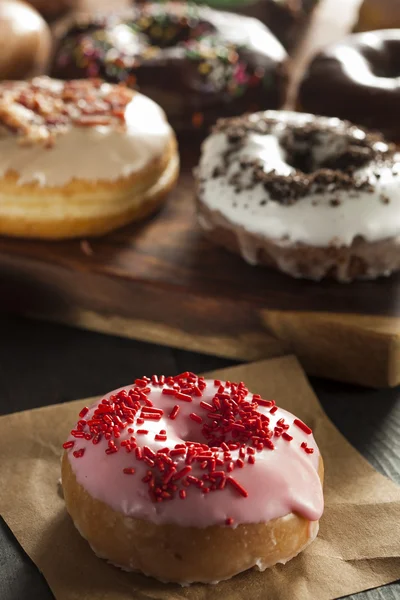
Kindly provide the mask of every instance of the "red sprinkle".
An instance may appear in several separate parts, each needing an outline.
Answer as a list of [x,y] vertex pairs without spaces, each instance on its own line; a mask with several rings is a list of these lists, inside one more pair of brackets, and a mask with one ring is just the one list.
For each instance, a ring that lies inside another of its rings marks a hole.
[[285,431],[282,434],[282,438],[288,441],[290,441],[294,438]]
[[142,429],[140,429],[136,431],[136,434],[141,434],[145,435],[149,433],[148,430]]
[[305,433],[309,436],[312,432],[312,430],[304,423],[300,420],[296,418],[297,419],[294,419],[293,423],[298,427]]
[[162,414],[158,413],[146,413],[142,412],[141,414],[141,418],[142,418],[145,420],[151,420],[158,421],[162,418]]
[[179,491],[179,495],[181,499],[185,499],[187,494],[186,495],[186,491],[182,489]]
[[85,452],[85,449],[83,448],[80,449],[73,452],[73,456],[76,458],[79,458],[83,456]]
[[172,420],[174,420],[178,414],[178,413],[180,409],[179,405],[175,405],[171,411],[169,415],[169,418]]
[[202,423],[203,421],[203,419],[198,415],[194,413],[190,413],[189,418],[190,416],[190,419],[198,423]]
[[176,390],[171,389],[167,388],[165,388],[162,390],[162,394],[165,395],[171,395],[175,396]]
[[146,406],[142,408],[142,413],[146,413],[155,414],[162,416],[164,413],[163,409],[155,408],[151,406]]
[[79,416],[79,417],[83,419],[87,414],[89,412],[89,408],[87,407],[85,407],[80,411]]
[[234,521],[232,517],[228,517],[227,519],[226,517],[225,524],[228,526],[233,526],[231,525],[235,522]]
[[133,468],[124,468],[123,471],[124,474],[128,474],[130,475],[135,473],[135,469]]
[[188,465],[173,475],[172,480],[175,481],[182,478],[183,477],[189,473],[192,469],[193,468],[189,465]]
[[199,406],[207,410],[212,410],[215,408],[212,405],[207,402],[201,400]]
[[240,494],[244,497],[248,497],[248,493],[244,487],[239,484],[236,480],[229,476],[226,481]]
[[274,403],[275,402],[271,401],[264,400],[260,398],[255,401],[261,406],[268,407],[270,407],[274,405]]
[[169,455],[172,456],[184,455],[186,454],[186,450],[183,448],[177,448],[170,450]]
[[278,408],[276,405],[272,407],[269,412],[272,414],[275,414],[277,412]]
[[178,392],[177,393],[176,391],[175,396],[178,400],[181,400],[187,402],[192,402],[192,398],[190,395]]
[[73,447],[75,443],[74,441],[68,441],[64,443],[63,446],[64,449],[68,449]]

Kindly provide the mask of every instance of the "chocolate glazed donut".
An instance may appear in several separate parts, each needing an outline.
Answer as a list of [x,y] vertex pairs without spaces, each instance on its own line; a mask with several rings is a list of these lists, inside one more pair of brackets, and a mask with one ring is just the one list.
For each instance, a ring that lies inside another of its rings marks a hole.
[[337,44],[330,46],[316,56],[309,66],[300,86],[298,101],[300,109],[309,112],[346,119],[374,130],[378,130],[384,134],[386,138],[396,142],[400,142],[400,122],[397,117],[400,101],[400,29],[393,29],[350,35]]
[[100,16],[95,19],[81,15],[59,41],[51,71],[53,76],[63,79],[99,76],[110,82],[124,81],[131,87],[136,87],[163,107],[173,127],[178,131],[203,129],[213,123],[220,115],[237,115],[250,110],[278,107],[283,103],[286,90],[286,52],[270,31],[257,20],[188,4],[169,3],[165,4],[147,4],[142,7],[135,7],[119,16]]
[[[263,22],[281,42],[287,50],[291,51],[297,46],[311,18],[313,11],[319,0],[301,0],[294,2],[291,0],[253,0],[245,2],[238,2],[234,0],[227,5],[226,9],[235,12],[257,18]],[[225,3],[221,1],[221,9]],[[208,1],[214,5],[213,0]]]
[[[268,27],[288,51],[293,50],[299,42],[311,18],[313,11],[320,0],[211,0],[207,0],[205,3],[215,9],[228,11],[259,19],[263,23]],[[199,0],[200,5],[205,2]],[[144,3],[142,0],[138,3]]]

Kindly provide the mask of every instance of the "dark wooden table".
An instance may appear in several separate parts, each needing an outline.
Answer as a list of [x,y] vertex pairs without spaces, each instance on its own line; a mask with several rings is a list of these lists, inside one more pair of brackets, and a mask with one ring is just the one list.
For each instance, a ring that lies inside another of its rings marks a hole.
[[[173,374],[186,370],[203,371],[230,365],[230,361],[119,338],[75,330],[66,327],[2,316],[0,320],[0,415],[8,413],[100,394],[129,382],[141,375],[155,372]],[[400,483],[400,388],[379,391],[314,379],[312,384],[330,418],[351,442],[378,470]],[[0,600],[49,600],[54,598],[41,575],[21,549],[4,523],[0,520]],[[400,600],[400,583],[353,596],[359,600]]]

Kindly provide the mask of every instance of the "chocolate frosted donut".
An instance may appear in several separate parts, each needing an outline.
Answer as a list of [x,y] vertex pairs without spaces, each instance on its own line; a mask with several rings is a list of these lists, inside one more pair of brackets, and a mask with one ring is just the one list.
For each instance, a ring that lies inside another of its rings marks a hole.
[[400,268],[400,155],[378,135],[370,134],[347,122],[299,113],[267,111],[240,118],[221,120],[203,145],[197,176],[199,223],[211,239],[233,251],[240,253],[247,262],[275,267],[293,276],[319,280],[327,276],[342,281],[386,275]]
[[299,90],[299,105],[302,110],[314,113],[348,119],[356,123],[381,132],[389,139],[398,142],[400,138],[400,123],[398,119],[398,110],[400,99],[400,29],[384,30],[350,35],[340,42],[328,47],[314,58],[305,74]]
[[286,87],[286,52],[276,38],[257,20],[188,4],[169,3],[165,4],[147,4],[142,7],[134,7],[122,16],[79,17],[60,41],[54,59],[52,75],[64,79],[98,76],[112,82],[125,82],[131,87],[137,87],[162,106],[175,129],[183,131],[210,125],[221,115],[234,115],[254,109],[279,107],[284,99]]
[[263,23],[267,26],[270,30],[288,50],[293,49],[297,44],[309,22],[313,11],[320,0],[208,0],[205,2],[199,0],[199,4],[206,4],[215,9],[228,11],[259,19]]
[[267,25],[267,26],[288,50],[293,49],[297,44],[309,22],[313,11],[320,0],[286,0],[209,0],[208,3],[214,7],[235,12],[257,18]]

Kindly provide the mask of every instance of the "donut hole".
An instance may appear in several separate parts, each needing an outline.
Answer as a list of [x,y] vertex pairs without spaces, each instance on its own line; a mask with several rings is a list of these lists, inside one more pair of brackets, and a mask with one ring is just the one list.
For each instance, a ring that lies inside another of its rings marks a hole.
[[395,79],[400,77],[400,40],[394,39],[386,39],[388,40],[379,41],[379,45],[371,43],[367,44],[362,47],[362,54],[366,61],[371,72],[375,77],[389,79]]
[[132,28],[137,30],[139,34],[144,35],[147,39],[147,44],[160,48],[167,48],[184,45],[192,40],[198,39],[209,32],[210,25],[195,18],[179,17],[172,12],[170,13],[163,12],[159,14],[155,14],[150,17],[145,17],[138,23],[133,24]]
[[285,155],[286,162],[297,171],[307,174],[312,174],[321,169],[328,169],[336,171],[351,171],[367,164],[377,152],[387,150],[387,145],[379,141],[374,145],[365,133],[357,127],[347,126],[346,131],[339,128],[315,126],[311,123],[298,127],[287,128],[281,137],[280,143]]

